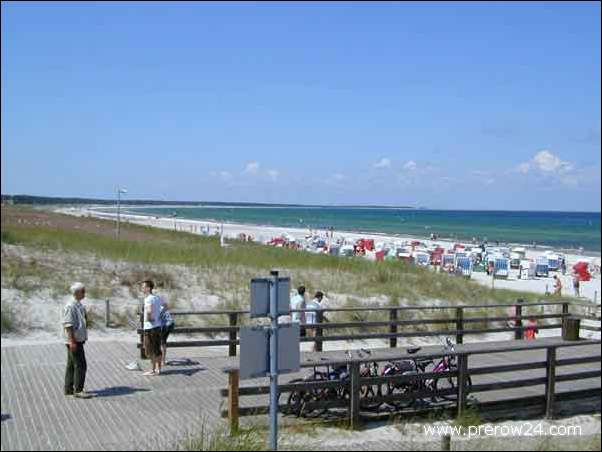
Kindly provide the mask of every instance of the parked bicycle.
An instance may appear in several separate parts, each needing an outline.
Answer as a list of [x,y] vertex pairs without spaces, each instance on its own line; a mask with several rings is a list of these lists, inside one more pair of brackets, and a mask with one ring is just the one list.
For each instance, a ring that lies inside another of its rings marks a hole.
[[[397,409],[409,408],[419,401],[423,403],[435,403],[443,401],[457,401],[457,376],[445,376],[422,379],[418,378],[399,383],[393,382],[387,384],[387,395],[402,395],[407,396],[418,393],[431,393],[432,395],[421,398],[411,398],[389,403]],[[444,345],[444,351],[449,352],[436,362],[430,359],[408,359],[389,363],[384,367],[383,375],[404,375],[409,376],[424,373],[452,373],[458,371],[456,356],[452,354],[456,347],[448,336]],[[409,354],[418,353],[420,347],[406,349]],[[468,393],[472,385],[472,381],[469,375],[466,381]],[[438,395],[438,391],[447,391],[447,394]]]
[[[299,417],[318,417],[325,414],[329,408],[310,408],[311,404],[315,403],[338,400],[345,400],[349,399],[349,369],[347,364],[335,366],[326,365],[325,370],[320,370],[318,365],[314,366],[312,372],[308,375],[302,378],[292,380],[290,383],[298,383],[338,381],[342,384],[333,388],[303,389],[291,391],[288,398],[285,413],[288,414],[293,414]],[[351,353],[347,350],[346,356],[351,359]]]

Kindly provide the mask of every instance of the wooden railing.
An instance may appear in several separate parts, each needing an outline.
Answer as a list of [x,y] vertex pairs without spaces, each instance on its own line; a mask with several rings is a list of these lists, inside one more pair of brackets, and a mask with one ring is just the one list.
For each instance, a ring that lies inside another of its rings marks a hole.
[[[577,309],[591,309],[592,305],[564,302],[517,303],[512,304],[502,304],[451,306],[364,308],[328,308],[320,310],[291,311],[295,312],[316,312],[317,324],[302,324],[301,328],[307,330],[315,330],[315,336],[300,338],[301,342],[313,342],[315,351],[322,351],[324,342],[373,339],[388,339],[390,348],[397,348],[398,338],[444,336],[454,336],[457,344],[463,344],[465,335],[477,335],[490,333],[515,332],[515,339],[522,339],[524,335],[523,321],[530,317],[539,320],[557,320],[557,322],[538,324],[538,329],[559,329],[563,327],[563,319],[577,315]],[[194,334],[227,334],[227,338],[194,340],[170,340],[167,345],[171,347],[197,347],[228,346],[228,356],[236,356],[241,322],[249,311],[173,311],[172,315],[177,317],[193,316],[204,317],[227,316],[229,325],[204,327],[176,327],[171,335]],[[378,321],[324,322],[324,315],[341,312],[372,313],[381,313],[389,319]],[[501,308],[513,308],[516,315],[466,316],[473,310],[497,310]],[[426,311],[452,312],[445,317],[412,319],[412,313]],[[399,331],[400,326],[432,326],[439,325],[443,327],[425,331]],[[550,314],[532,313],[536,309],[540,311],[547,307],[556,308],[560,311]],[[577,317],[600,322],[600,317],[586,313]],[[338,329],[362,329],[352,334],[336,334]],[[487,328],[470,328],[473,323],[487,323]],[[144,353],[141,345],[143,331],[139,329],[140,338],[138,346],[144,359]],[[600,331],[600,327],[582,326],[583,330]],[[493,327],[488,325],[493,322],[500,322],[504,325]],[[384,331],[374,331],[374,329],[389,327]],[[143,320],[140,312],[140,323]],[[573,306],[573,315],[570,311]]]
[[[360,424],[360,415],[364,407],[380,403],[396,403],[415,399],[454,395],[453,408],[458,416],[462,416],[467,407],[467,396],[492,391],[545,385],[544,395],[534,397],[544,407],[546,418],[553,418],[555,411],[555,405],[558,400],[600,396],[600,384],[581,390],[557,393],[556,383],[595,378],[600,378],[600,369],[580,371],[558,375],[556,368],[581,364],[600,363],[600,340],[569,342],[555,337],[534,341],[483,343],[458,346],[455,351],[433,352],[436,347],[425,347],[425,352],[410,355],[406,353],[389,353],[385,356],[363,359],[331,360],[315,362],[305,360],[300,368],[347,366],[349,377],[343,380],[313,382],[307,381],[279,385],[279,411],[287,413],[286,394],[295,391],[306,391],[330,388],[346,388],[349,393],[349,398],[313,402],[306,406],[307,410],[346,408],[350,427],[358,428]],[[411,359],[418,360],[439,358],[444,355],[457,357],[457,366],[448,372],[372,377],[360,377],[360,365],[368,363]],[[268,413],[268,404],[240,407],[239,398],[269,394],[269,385],[239,386],[239,368],[225,369],[229,376],[229,387],[221,390],[221,395],[228,398],[228,410],[221,412],[222,417],[227,417],[232,431],[238,430],[239,416],[249,416]],[[417,380],[435,379],[454,378],[457,383],[455,388],[435,391],[424,390],[402,394],[369,397],[361,397],[359,388],[368,386],[410,383],[415,384]],[[511,352],[509,356],[514,357],[517,353],[546,349],[546,360],[539,362],[519,363],[511,362],[502,365],[478,367],[472,367],[468,364],[473,356],[496,353]],[[536,378],[510,379],[483,384],[467,384],[468,378],[538,369],[545,369],[545,375]],[[583,357],[564,359],[557,359],[557,350],[566,347],[579,347],[598,344],[598,350]],[[497,403],[520,402],[521,398],[494,402]],[[524,399],[534,399],[532,395]]]

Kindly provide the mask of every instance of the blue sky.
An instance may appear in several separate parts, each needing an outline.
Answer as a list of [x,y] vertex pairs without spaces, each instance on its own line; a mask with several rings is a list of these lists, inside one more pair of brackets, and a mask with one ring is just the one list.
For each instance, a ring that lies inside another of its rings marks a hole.
[[112,198],[117,184],[127,186],[129,198],[329,204],[373,204],[416,205],[442,209],[600,210],[600,78],[600,2],[536,3],[205,3],[41,3],[1,2],[1,133],[2,193]]

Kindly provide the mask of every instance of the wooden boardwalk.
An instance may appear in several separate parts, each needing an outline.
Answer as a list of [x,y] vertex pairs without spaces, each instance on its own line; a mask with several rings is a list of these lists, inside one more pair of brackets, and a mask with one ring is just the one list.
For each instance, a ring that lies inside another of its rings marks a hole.
[[[227,376],[222,369],[239,364],[237,358],[224,358],[225,350],[191,349],[169,351],[169,359],[186,358],[192,360],[188,364],[171,366],[159,377],[145,377],[138,371],[126,370],[125,365],[136,358],[137,350],[132,343],[91,341],[86,348],[88,367],[86,389],[97,396],[89,401],[64,396],[62,392],[66,354],[63,344],[10,347],[3,347],[1,361],[1,450],[134,450],[171,448],[188,435],[198,433],[203,423],[208,427],[217,425],[223,400],[219,391],[227,386]],[[473,356],[470,362],[471,367],[545,360],[545,350],[531,350],[511,353],[506,352]],[[542,386],[489,392],[478,396],[479,403],[503,398],[543,395],[544,390]],[[558,350],[558,359],[600,355],[600,345],[562,348]],[[600,377],[557,384],[557,392],[600,387]],[[600,370],[600,362],[559,368],[559,374],[577,370]],[[534,370],[506,375],[508,379],[528,378],[541,376],[541,372]],[[495,382],[489,376],[480,376],[474,383]],[[343,352],[327,352],[323,354],[329,357],[343,358]],[[303,358],[318,360],[316,355],[309,354]],[[290,374],[281,380],[285,382],[295,376]],[[599,411],[599,398],[593,407]],[[478,347],[480,344],[467,344],[466,347]],[[254,402],[268,399],[259,396]]]

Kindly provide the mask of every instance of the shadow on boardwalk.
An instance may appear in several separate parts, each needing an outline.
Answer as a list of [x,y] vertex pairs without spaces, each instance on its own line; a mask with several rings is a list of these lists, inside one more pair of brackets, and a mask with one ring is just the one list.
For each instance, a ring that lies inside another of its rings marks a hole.
[[151,389],[141,388],[137,388],[125,386],[117,386],[113,387],[104,388],[99,390],[93,390],[88,392],[95,397],[115,397],[129,395],[133,394],[137,392],[147,392]]

